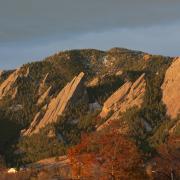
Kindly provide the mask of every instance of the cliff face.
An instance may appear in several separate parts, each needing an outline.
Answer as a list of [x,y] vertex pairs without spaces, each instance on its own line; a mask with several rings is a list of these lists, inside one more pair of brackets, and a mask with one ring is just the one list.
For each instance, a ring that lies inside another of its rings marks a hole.
[[167,107],[167,114],[172,118],[176,118],[177,115],[180,111],[180,56],[179,58],[175,58],[173,62],[166,72],[166,73],[163,85],[162,86],[163,97],[162,99],[164,103]]
[[140,107],[143,101],[143,95],[144,97],[146,83],[144,78],[145,74],[142,74],[134,83],[130,82],[127,82],[122,86],[113,94],[108,98],[104,104],[102,112],[100,114],[101,117],[103,118],[107,116],[109,112],[113,111],[114,112],[118,111],[119,112],[124,112],[128,109],[134,106],[136,106]]
[[[98,131],[103,129],[109,126],[113,121],[118,119],[120,118],[120,114],[133,107],[134,106],[136,106],[140,108],[143,102],[143,98],[145,94],[146,87],[146,83],[145,78],[144,79],[145,74],[142,74],[134,83],[130,82],[127,82],[122,86],[113,94],[110,96],[104,104],[102,111],[100,114],[101,119],[102,118],[106,118],[110,112],[111,113],[112,113],[106,122],[97,128]],[[123,131],[123,133],[128,131],[128,128],[125,122],[121,127],[121,131]]]
[[40,121],[39,118],[40,114],[38,113],[31,124],[31,125],[27,131],[23,133],[25,134],[23,135],[30,135],[34,133],[38,133],[40,129],[45,127],[47,125],[53,123],[55,123],[62,114],[63,116],[63,114],[65,110],[69,105],[74,104],[80,100],[85,95],[86,91],[83,85],[84,74],[82,71],[78,76],[74,77],[74,79],[63,88],[56,97],[51,100],[49,104],[46,112],[43,118]]
[[11,88],[16,81],[19,75],[20,69],[17,69],[16,71],[9,75],[9,76],[0,86],[0,100],[5,96],[6,96],[11,89]]

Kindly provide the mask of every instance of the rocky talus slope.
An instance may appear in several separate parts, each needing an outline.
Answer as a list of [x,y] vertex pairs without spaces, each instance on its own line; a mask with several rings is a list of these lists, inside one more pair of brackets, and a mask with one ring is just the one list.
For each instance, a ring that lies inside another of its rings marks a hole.
[[104,104],[102,111],[100,114],[101,119],[102,118],[106,118],[110,112],[110,114],[111,114],[107,121],[96,130],[100,130],[107,126],[109,126],[110,122],[119,118],[121,113],[124,112],[130,108],[136,106],[140,108],[142,103],[143,103],[143,99],[145,92],[146,86],[146,82],[144,76],[146,75],[143,73],[134,83],[130,82],[127,82],[122,86],[114,93],[108,98]]
[[71,103],[75,104],[77,102],[86,95],[86,91],[83,85],[84,75],[84,74],[82,71],[78,76],[74,77],[74,79],[63,88],[56,97],[51,100],[49,104],[46,112],[42,119],[39,120],[40,113],[37,113],[29,128],[22,134],[25,135],[31,135],[39,132],[39,130],[45,127],[49,124],[54,123],[58,120],[58,117],[62,116],[66,108],[71,105]]
[[166,73],[163,85],[162,86],[163,97],[162,99],[167,108],[167,114],[172,118],[176,118],[178,114],[179,112],[180,114],[180,57],[176,58],[175,58],[173,62],[166,72]]

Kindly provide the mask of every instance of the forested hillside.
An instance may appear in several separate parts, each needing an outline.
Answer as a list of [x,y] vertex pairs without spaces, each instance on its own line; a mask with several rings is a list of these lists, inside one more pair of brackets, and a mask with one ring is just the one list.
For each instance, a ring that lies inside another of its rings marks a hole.
[[[153,55],[142,52],[119,48],[114,48],[107,51],[102,51],[91,49],[66,51],[57,53],[39,62],[26,64],[16,70],[8,71],[3,71],[0,76],[0,152],[4,157],[8,165],[21,167],[20,166],[46,158],[63,155],[68,155],[74,166],[79,161],[85,164],[90,162],[91,167],[83,167],[81,177],[94,175],[86,173],[92,171],[92,166],[102,167],[101,171],[107,176],[112,176],[116,178],[141,179],[148,177],[144,169],[145,164],[157,156],[159,150],[164,144],[168,145],[180,136],[179,116],[177,112],[173,117],[167,112],[168,105],[163,99],[163,88],[162,88],[167,71],[175,61],[179,62],[179,59],[157,55]],[[36,129],[41,122],[45,122],[43,127],[35,133],[26,133],[29,132],[36,132]],[[115,161],[109,158],[116,150]],[[78,175],[77,168],[73,168],[74,176]],[[113,149],[116,142],[121,149]],[[132,160],[127,162],[126,156],[132,156]],[[178,82],[180,79],[176,78],[176,82],[175,86],[179,87]],[[178,146],[174,146],[173,152],[177,152]],[[176,110],[180,104],[176,101]],[[180,171],[175,167],[176,175]],[[111,167],[115,168],[114,172],[110,171]],[[162,163],[162,159],[158,159],[158,162]],[[81,157],[83,159],[77,160],[77,157]],[[176,68],[180,68],[177,62]],[[120,176],[125,173],[127,176]],[[171,167],[169,164],[169,172]]]

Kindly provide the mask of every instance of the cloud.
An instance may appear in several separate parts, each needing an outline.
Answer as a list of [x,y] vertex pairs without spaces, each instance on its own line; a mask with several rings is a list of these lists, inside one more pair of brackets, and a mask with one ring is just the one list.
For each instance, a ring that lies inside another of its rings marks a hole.
[[117,46],[141,50],[153,53],[168,55],[179,55],[179,49],[180,39],[179,35],[180,29],[180,13],[179,9],[180,5],[180,0],[0,0],[0,68],[7,69],[16,67],[24,63],[35,60],[39,60],[59,50],[77,48],[89,48],[108,49]]
[[27,0],[0,0],[0,43],[18,42],[25,41],[30,41],[38,39],[41,40],[51,37],[55,38],[64,39],[71,38],[87,32],[99,32],[119,28],[128,28],[153,26],[159,24],[167,24],[180,20],[180,15],[179,10],[180,4],[180,0],[148,0],[150,1],[142,0]]
[[55,40],[49,39],[48,42],[39,42],[28,44],[22,44],[18,46],[15,44],[9,44],[6,46],[0,46],[0,51],[1,57],[3,57],[0,61],[0,69],[4,68],[7,69],[16,67],[28,62],[33,61],[41,60],[45,57],[59,51],[68,49],[91,48],[95,48],[105,50],[109,49],[113,47],[123,47],[140,50],[151,53],[155,54],[159,54],[171,56],[176,56],[180,55],[179,47],[180,41],[179,35],[180,29],[180,22],[175,24],[167,25],[160,25],[149,27],[124,28],[117,28],[101,32],[92,32],[77,36],[73,37],[70,39],[59,40]]

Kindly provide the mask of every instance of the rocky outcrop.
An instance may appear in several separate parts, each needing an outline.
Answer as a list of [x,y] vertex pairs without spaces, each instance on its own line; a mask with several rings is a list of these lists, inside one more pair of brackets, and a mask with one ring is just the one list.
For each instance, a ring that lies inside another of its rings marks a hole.
[[124,73],[122,72],[124,71],[121,70],[117,71],[115,75],[118,76],[120,76]]
[[18,92],[18,87],[15,87],[14,91],[12,95],[12,99],[15,99]]
[[42,94],[44,91],[45,86],[47,78],[48,78],[49,74],[50,73],[47,73],[41,83],[39,87],[38,94],[38,95],[42,95]]
[[33,132],[34,128],[35,129],[39,122],[41,113],[39,111],[35,116],[28,129],[26,130],[22,130],[21,133],[24,137],[25,136],[32,134],[30,133]]
[[116,112],[116,111],[120,112],[124,112],[128,109],[134,106],[136,106],[140,107],[143,101],[143,95],[144,97],[146,83],[144,78],[145,74],[142,74],[134,83],[130,82],[127,82],[121,87],[113,94],[108,98],[104,104],[102,111],[100,114],[101,117],[104,118],[108,115],[109,112]]
[[171,65],[166,72],[164,82],[162,86],[162,91],[163,95],[162,99],[167,108],[167,114],[172,118],[176,118],[177,115],[180,111],[180,56],[179,58],[175,58]]
[[[121,117],[121,113],[125,112],[125,111],[134,106],[136,106],[140,108],[143,102],[143,98],[145,94],[146,84],[145,77],[144,79],[145,74],[142,74],[134,83],[130,82],[127,82],[122,86],[113,94],[110,96],[104,104],[102,111],[100,114],[100,117],[103,118],[107,118],[106,122],[104,123],[98,127],[97,126],[97,131],[99,131],[107,127],[108,127],[114,123],[114,121],[119,120]],[[117,131],[119,131],[123,134],[125,134],[127,133],[129,129],[127,123],[125,122],[121,122],[121,128]],[[146,130],[146,128],[148,128],[147,131],[150,131],[150,126],[149,128],[148,124],[144,124]]]
[[[38,133],[40,129],[44,128],[45,126],[49,124],[54,123],[58,120],[58,117],[62,116],[66,109],[67,108],[72,104],[74,104],[83,99],[83,95],[84,97],[86,95],[86,91],[84,87],[84,74],[82,71],[78,76],[74,77],[74,79],[63,88],[57,96],[51,100],[45,113],[43,118],[39,121],[38,118],[35,118],[32,123],[32,124],[28,130],[23,134],[26,135],[30,135],[36,133]],[[32,126],[33,124],[33,128]]]
[[0,86],[0,100],[5,96],[6,96],[11,89],[11,88],[16,81],[19,75],[20,69],[17,69],[16,71],[9,75],[9,76]]
[[47,98],[49,94],[52,87],[50,86],[45,92],[45,93],[40,96],[37,102],[37,105],[41,105]]
[[93,87],[97,86],[99,82],[99,78],[97,77],[95,77],[95,78],[91,80],[88,84],[89,87]]

